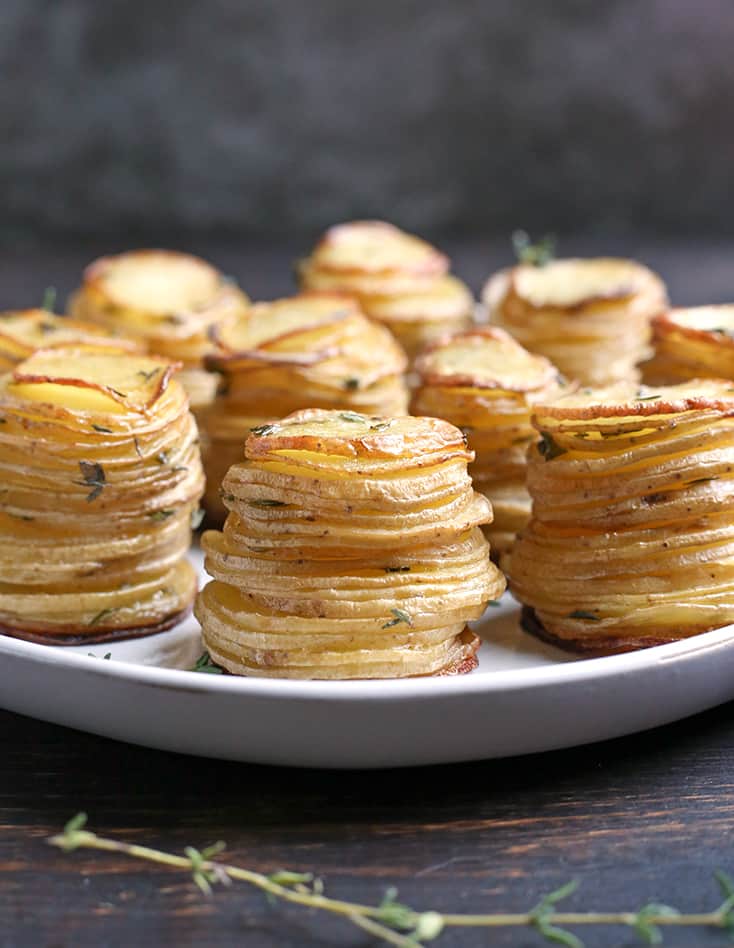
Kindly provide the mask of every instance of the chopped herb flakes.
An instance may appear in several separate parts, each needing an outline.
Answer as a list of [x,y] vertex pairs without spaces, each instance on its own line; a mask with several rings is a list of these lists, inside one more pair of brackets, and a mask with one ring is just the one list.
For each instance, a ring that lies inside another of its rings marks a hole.
[[386,567],[383,567],[384,571],[388,573],[399,573],[410,572],[411,567],[407,566],[390,566]]
[[260,508],[270,508],[288,506],[285,502],[279,500],[267,498],[255,498],[257,499],[247,500],[247,505]]
[[113,606],[102,610],[93,617],[88,624],[92,626],[96,625],[102,622],[119,610]]
[[84,481],[78,483],[92,488],[86,499],[89,502],[93,501],[99,497],[106,485],[106,476],[102,465],[97,462],[83,461],[79,461],[79,467]]
[[413,625],[412,619],[408,613],[398,608],[392,608],[391,612],[394,618],[385,623],[381,628],[385,629],[393,627],[401,623],[405,623],[409,626]]
[[358,389],[360,384],[360,378],[352,377],[344,380],[343,385],[345,390],[353,391]]
[[601,621],[599,616],[594,613],[584,610],[578,609],[580,610],[575,610],[568,614],[568,618],[580,619],[590,621]]
[[166,520],[175,514],[175,509],[160,509],[152,512],[148,515],[150,519],[156,522],[161,522]]
[[339,412],[339,418],[346,422],[355,423],[363,423],[367,421],[366,416],[353,412],[349,411]]
[[566,453],[566,450],[557,444],[551,435],[545,431],[540,431],[541,439],[537,445],[539,453],[548,461]]
[[271,424],[263,424],[250,429],[251,433],[260,436],[264,436],[269,434],[276,430],[277,425]]
[[93,423],[91,427],[96,431],[100,433],[113,434],[112,429],[110,429],[101,425],[95,424]]
[[370,430],[377,431],[386,429],[391,426],[392,422],[390,421],[382,421],[370,426]]
[[140,370],[136,373],[140,376],[146,381],[151,380],[160,370],[158,366],[148,371]]

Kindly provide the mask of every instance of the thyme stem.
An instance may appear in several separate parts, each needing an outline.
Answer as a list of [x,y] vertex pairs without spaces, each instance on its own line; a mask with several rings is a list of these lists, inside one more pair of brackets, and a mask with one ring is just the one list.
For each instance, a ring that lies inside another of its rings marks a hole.
[[718,869],[715,875],[725,897],[717,909],[709,912],[681,913],[665,904],[649,903],[634,912],[572,912],[555,910],[556,903],[574,891],[577,884],[572,882],[545,896],[529,912],[473,914],[439,913],[435,911],[417,911],[396,901],[396,890],[390,890],[380,905],[371,905],[337,899],[324,895],[322,882],[309,874],[281,871],[269,875],[209,858],[225,848],[222,842],[200,852],[190,847],[181,855],[97,835],[83,829],[87,817],[80,813],[68,823],[63,832],[48,839],[49,844],[68,852],[78,849],[90,849],[116,853],[186,871],[205,894],[211,893],[211,883],[242,881],[277,899],[342,916],[362,930],[398,948],[420,948],[423,942],[437,938],[445,928],[488,928],[521,927],[535,930],[546,939],[571,946],[582,946],[579,938],[560,926],[623,926],[633,930],[648,944],[658,944],[662,939],[661,926],[717,928],[730,931],[734,930],[734,882]]

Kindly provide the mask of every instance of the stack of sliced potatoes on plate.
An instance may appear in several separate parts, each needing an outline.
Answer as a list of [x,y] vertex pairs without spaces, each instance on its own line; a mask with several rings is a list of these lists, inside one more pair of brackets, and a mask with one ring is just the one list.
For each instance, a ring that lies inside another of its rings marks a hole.
[[244,457],[244,443],[252,428],[305,407],[346,409],[367,414],[399,415],[407,412],[408,395],[403,375],[407,364],[405,354],[386,328],[364,316],[352,298],[332,293],[310,293],[253,306],[248,312],[219,327],[211,334],[218,350],[207,362],[224,376],[223,392],[201,418],[207,485],[205,505],[211,519],[221,522],[227,514],[219,495],[220,485],[229,467]]
[[213,349],[209,334],[213,327],[241,315],[249,306],[248,298],[239,288],[207,262],[189,254],[163,250],[139,250],[100,258],[86,268],[82,285],[70,299],[69,308],[71,315],[90,320],[144,342],[149,352],[180,361],[183,367],[178,377],[188,394],[192,409],[196,410],[214,400],[219,378],[203,368],[203,360]]
[[658,316],[653,322],[653,344],[655,353],[652,359],[643,366],[644,379],[651,384],[671,384],[698,378],[720,378],[734,380],[734,305],[711,305],[689,308],[674,308]]
[[230,511],[223,532],[205,532],[203,539],[207,569],[214,578],[197,597],[196,614],[202,625],[204,642],[213,660],[234,674],[309,679],[389,678],[467,672],[476,665],[477,638],[465,624],[480,617],[488,600],[498,599],[505,587],[504,577],[489,560],[489,546],[478,525],[491,521],[491,505],[473,490],[466,466],[472,457],[458,428],[435,418],[380,418],[339,411],[305,410],[257,430],[247,439],[246,460],[233,466],[224,480],[224,501]]
[[525,607],[525,622],[532,631],[571,650],[596,653],[624,651],[680,639],[734,622],[734,392],[729,382],[697,380],[675,386],[639,389],[627,383],[590,393],[571,394],[535,409],[533,421],[541,438],[529,455],[528,485],[533,501],[532,520],[517,539],[509,558],[510,588]]
[[38,350],[74,345],[109,346],[129,352],[142,351],[139,343],[121,336],[113,330],[108,330],[96,324],[57,315],[42,308],[16,311],[0,312],[0,372],[6,372]]
[[74,644],[146,635],[170,627],[192,606],[197,580],[185,557],[191,541],[191,522],[204,486],[196,428],[183,388],[171,377],[173,366],[167,359],[86,346],[40,350],[0,379],[0,631],[34,641]]
[[316,246],[311,256],[299,264],[299,275],[302,286],[308,290],[345,292],[358,299],[365,313],[389,327],[411,358],[426,345],[445,333],[467,327],[473,319],[474,300],[467,286],[449,273],[449,259],[427,242],[383,221],[357,221],[331,227]]
[[640,378],[638,364],[650,356],[651,319],[665,309],[667,304],[666,290],[660,278],[647,268],[631,260],[611,258],[555,260],[541,266],[522,264],[491,277],[483,290],[483,300],[488,309],[490,321],[506,329],[528,350],[545,356],[567,376],[588,385],[605,385],[623,380],[636,381]]
[[502,329],[486,327],[469,330],[434,344],[417,360],[416,369],[421,379],[412,404],[413,413],[444,418],[463,429],[477,458],[469,468],[475,487],[490,499],[494,514],[493,522],[485,528],[494,553],[499,555],[509,550],[516,534],[529,520],[531,503],[525,484],[528,446],[538,439],[530,420],[533,404],[555,398],[563,387],[557,371],[545,357],[530,354]]

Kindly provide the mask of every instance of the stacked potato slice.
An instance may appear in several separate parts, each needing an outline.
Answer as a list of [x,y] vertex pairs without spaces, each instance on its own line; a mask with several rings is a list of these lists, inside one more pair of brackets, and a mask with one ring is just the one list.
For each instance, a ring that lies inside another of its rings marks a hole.
[[403,375],[406,365],[405,355],[390,333],[382,326],[364,316],[351,298],[331,293],[311,293],[253,306],[250,311],[214,330],[217,352],[207,363],[224,374],[224,391],[202,419],[205,464],[207,475],[206,508],[212,518],[221,521],[227,513],[218,495],[222,479],[231,465],[244,457],[244,442],[252,428],[303,407],[346,409],[369,414],[391,415],[406,414],[408,397]]
[[89,347],[73,347],[39,351],[0,380],[0,631],[19,637],[60,643],[88,642],[148,634],[169,627],[191,606],[197,581],[185,557],[191,540],[191,518],[204,487],[195,426],[183,388],[171,377],[172,365],[165,359]]
[[188,254],[163,250],[139,250],[97,259],[85,269],[82,287],[72,296],[69,306],[71,315],[90,320],[144,342],[150,352],[180,361],[184,367],[178,377],[188,394],[192,409],[196,410],[212,401],[218,384],[217,376],[204,370],[203,360],[213,347],[208,335],[212,327],[247,310],[248,298],[209,263]]
[[529,455],[528,486],[534,503],[531,520],[514,545],[509,561],[510,587],[517,598],[528,607],[526,617],[534,631],[570,649],[600,653],[628,650],[675,640],[734,622],[734,395],[730,383],[698,380],[676,386],[638,390],[627,383],[589,394],[572,394],[535,409],[534,422],[542,438]]
[[653,335],[654,357],[643,366],[644,380],[653,384],[671,384],[697,378],[724,378],[734,380],[734,305],[713,305],[681,309],[672,309],[653,319]]
[[488,308],[490,321],[506,329],[527,349],[547,357],[567,376],[588,385],[604,385],[624,380],[637,381],[639,377],[638,364],[650,355],[650,321],[666,307],[666,292],[663,283],[651,270],[631,260],[609,258],[556,260],[541,266],[522,264],[492,276],[484,288],[483,299]]
[[91,322],[85,322],[56,315],[44,309],[0,312],[0,372],[8,371],[39,349],[57,348],[61,346],[92,344],[104,346],[109,345],[117,349],[132,352],[141,350],[139,344]]
[[516,534],[529,519],[531,503],[525,484],[527,448],[537,438],[529,420],[534,403],[548,401],[559,393],[561,384],[556,370],[545,357],[530,354],[501,328],[485,327],[466,331],[438,342],[418,359],[416,368],[420,376],[420,385],[414,397],[412,409],[415,413],[441,417],[462,428],[476,457],[470,469],[475,487],[490,499],[495,517],[486,530],[494,552],[500,554],[510,549]]
[[466,464],[472,457],[458,428],[437,419],[404,417],[387,419],[334,411],[305,410],[252,433],[246,444],[247,460],[232,467],[224,481],[224,500],[230,512],[222,533],[209,531],[203,537],[207,568],[214,578],[199,595],[195,609],[212,659],[234,674],[298,678],[378,678],[463,672],[475,667],[478,640],[465,623],[480,616],[488,600],[497,599],[505,587],[504,577],[489,560],[488,545],[478,525],[492,519],[489,501],[473,492]]
[[447,332],[465,328],[472,321],[474,302],[469,289],[458,279],[448,274],[449,259],[426,242],[383,221],[357,221],[331,227],[315,248],[311,256],[301,263],[299,270],[302,287],[312,290],[340,291],[358,298],[365,314],[387,325],[412,358],[424,345]]

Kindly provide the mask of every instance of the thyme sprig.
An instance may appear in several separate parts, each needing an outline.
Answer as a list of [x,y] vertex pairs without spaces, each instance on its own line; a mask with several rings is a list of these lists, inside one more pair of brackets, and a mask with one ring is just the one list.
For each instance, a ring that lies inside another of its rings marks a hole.
[[531,238],[525,230],[515,230],[511,236],[513,250],[519,263],[538,267],[542,267],[555,258],[556,238],[553,234],[544,235],[538,242],[532,243]]
[[53,314],[57,296],[56,288],[52,286],[47,286],[45,289],[42,300],[41,309]]
[[216,884],[230,885],[234,881],[244,882],[264,892],[269,899],[297,904],[343,917],[359,928],[398,948],[416,948],[439,937],[444,930],[451,928],[517,928],[534,929],[549,942],[573,948],[583,948],[582,940],[565,926],[619,926],[630,929],[647,945],[662,944],[664,927],[712,928],[734,933],[734,881],[720,869],[713,874],[725,899],[710,912],[684,913],[669,905],[649,901],[637,910],[617,912],[582,911],[559,911],[557,905],[577,890],[579,881],[573,880],[545,895],[527,912],[478,914],[419,911],[399,901],[397,890],[389,889],[377,905],[346,901],[326,896],[322,880],[310,873],[281,870],[268,875],[216,859],[226,848],[222,841],[201,850],[188,846],[181,855],[97,835],[86,830],[87,814],[79,813],[68,822],[61,833],[48,839],[49,843],[67,853],[83,848],[111,852],[185,871],[206,897],[210,897]]

